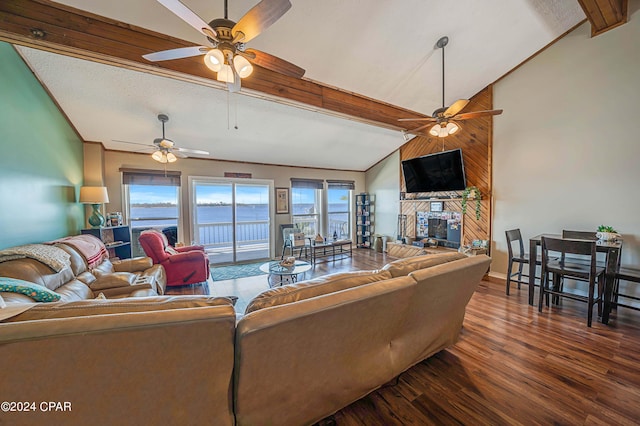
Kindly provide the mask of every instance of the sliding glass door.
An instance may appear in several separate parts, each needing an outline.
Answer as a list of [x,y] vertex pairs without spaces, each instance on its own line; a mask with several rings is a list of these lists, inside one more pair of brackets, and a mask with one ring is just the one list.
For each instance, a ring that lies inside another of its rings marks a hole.
[[216,264],[232,263],[271,258],[271,250],[270,237],[272,232],[270,219],[272,202],[273,184],[269,181],[245,179],[221,179],[193,178],[191,181],[193,238],[195,243],[205,246],[211,263]]

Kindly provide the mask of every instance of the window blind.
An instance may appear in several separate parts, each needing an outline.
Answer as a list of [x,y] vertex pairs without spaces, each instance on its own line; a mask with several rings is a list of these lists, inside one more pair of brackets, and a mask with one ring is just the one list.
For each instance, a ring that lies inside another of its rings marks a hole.
[[309,179],[295,178],[291,178],[291,188],[302,188],[319,189],[323,189],[324,185],[324,181],[319,179]]
[[355,185],[354,181],[340,180],[327,180],[328,189],[342,189],[353,190],[355,189]]
[[145,185],[168,186],[181,186],[181,171],[175,171],[152,170],[138,169],[129,169],[121,168],[123,184],[134,185]]

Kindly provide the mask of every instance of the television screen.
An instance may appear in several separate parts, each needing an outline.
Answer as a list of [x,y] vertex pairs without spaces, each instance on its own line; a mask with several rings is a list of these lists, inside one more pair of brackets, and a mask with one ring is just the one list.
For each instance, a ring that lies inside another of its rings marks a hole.
[[456,149],[432,154],[402,161],[402,166],[406,189],[407,193],[433,192],[444,191],[457,191],[466,189],[466,181],[465,177],[462,153],[461,149]]

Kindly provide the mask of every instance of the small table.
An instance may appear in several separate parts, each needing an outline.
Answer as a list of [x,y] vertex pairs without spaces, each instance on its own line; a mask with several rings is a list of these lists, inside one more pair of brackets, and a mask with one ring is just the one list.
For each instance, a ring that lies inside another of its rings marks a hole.
[[[309,248],[311,264],[315,265],[317,258],[331,257],[332,260],[336,260],[336,256],[352,256],[352,240],[345,240],[327,241],[321,243],[309,238],[310,241]],[[346,249],[347,245],[349,249]]]
[[267,278],[271,287],[271,277],[276,275],[280,277],[280,286],[284,281],[288,281],[291,283],[297,282],[298,274],[306,273],[307,271],[311,270],[312,265],[308,262],[300,260],[296,260],[294,265],[288,268],[280,265],[280,261],[272,261],[262,264],[259,268],[262,272],[269,274]]
[[[609,319],[609,315],[612,308],[613,291],[617,269],[619,254],[622,248],[622,241],[596,241],[596,251],[606,253],[605,279],[604,302],[603,314],[601,319],[603,324],[607,324]],[[562,238],[562,235],[556,234],[541,234],[530,238],[530,257],[531,261],[530,268],[533,267],[535,272],[535,260],[537,258],[538,246],[541,245],[541,236],[552,238]],[[534,306],[534,295],[535,273],[529,272],[529,284],[528,288],[529,304]]]

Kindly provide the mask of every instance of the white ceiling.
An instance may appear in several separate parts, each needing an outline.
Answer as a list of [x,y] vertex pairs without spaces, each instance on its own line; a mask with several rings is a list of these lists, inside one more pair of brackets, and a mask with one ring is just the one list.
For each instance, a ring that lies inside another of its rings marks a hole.
[[[293,6],[282,18],[247,45],[280,57],[306,69],[306,78],[426,114],[441,106],[441,52],[433,47],[440,36],[447,35],[450,41],[446,49],[446,105],[460,98],[469,98],[582,20],[585,15],[576,0],[462,0],[454,1],[401,0],[393,1],[335,0],[309,1],[291,0]],[[113,139],[149,143],[162,132],[157,113],[168,113],[167,136],[180,146],[211,151],[209,158],[353,170],[365,170],[403,144],[400,132],[242,95],[232,95],[227,108],[227,91],[24,48],[19,48],[28,63],[49,89],[85,140],[102,142],[109,149],[136,150],[141,146],[114,143]],[[61,3],[200,44],[207,43],[201,35],[154,0],[66,0]],[[182,0],[185,4],[206,21],[223,16],[223,0]],[[236,21],[258,1],[254,0],[229,0],[229,18]]]

